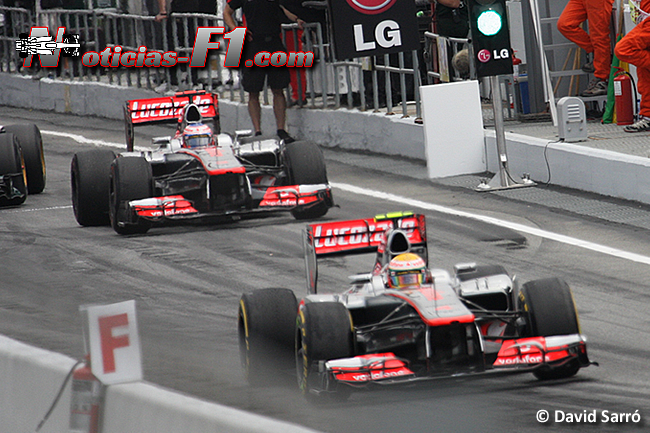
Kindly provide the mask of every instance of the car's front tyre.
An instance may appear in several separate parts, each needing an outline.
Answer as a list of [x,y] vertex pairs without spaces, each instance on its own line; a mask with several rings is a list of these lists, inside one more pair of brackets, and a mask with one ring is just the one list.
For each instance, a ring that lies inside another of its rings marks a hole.
[[[307,141],[298,141],[286,144],[283,153],[283,157],[288,177],[287,182],[291,185],[307,185],[328,184],[325,160],[321,150],[315,143]],[[292,215],[298,220],[315,219],[325,215],[329,211],[330,204],[322,201],[312,205],[298,207],[292,210]]]
[[[523,285],[519,294],[520,308],[527,313],[527,336],[547,336],[580,334],[580,328],[577,311],[571,290],[567,283],[559,278],[550,278],[527,282]],[[563,365],[555,367],[544,366],[534,371],[534,375],[540,380],[560,379],[570,377],[576,374],[581,367],[580,360],[576,358]]]
[[4,127],[6,132],[12,133],[17,137],[22,150],[27,176],[27,184],[29,194],[39,194],[44,190],[46,181],[46,170],[43,146],[42,137],[39,129],[37,125],[30,123],[28,124],[22,124],[8,125]]
[[110,169],[116,154],[111,150],[105,149],[93,149],[76,153],[73,157],[71,164],[71,184],[73,211],[77,222],[83,226],[101,226],[110,224],[109,209]]
[[27,175],[23,156],[18,139],[13,133],[0,133],[0,176],[15,175],[11,177],[7,176],[4,181],[7,186],[6,197],[0,197],[0,206],[13,206],[22,204],[26,199],[28,193],[27,182]]
[[354,342],[352,320],[348,310],[344,305],[338,302],[310,302],[300,306],[296,322],[296,368],[298,384],[301,393],[309,399],[315,399],[315,392],[323,391],[325,395],[335,396],[339,400],[345,399],[349,394],[349,388],[343,385],[335,389],[327,388],[330,384],[323,383],[323,377],[319,372],[319,362],[334,359],[347,358],[354,355]]
[[111,225],[116,232],[123,235],[134,234],[142,234],[147,232],[151,226],[151,222],[140,218],[132,222],[128,205],[128,201],[153,197],[153,179],[151,165],[143,157],[120,157],[115,159],[111,165],[109,191],[110,217]]
[[238,314],[238,332],[241,364],[249,384],[256,386],[274,383],[283,371],[291,371],[293,367],[294,338],[295,320],[297,308],[297,300],[292,290],[281,288],[268,288],[243,294],[240,300]]

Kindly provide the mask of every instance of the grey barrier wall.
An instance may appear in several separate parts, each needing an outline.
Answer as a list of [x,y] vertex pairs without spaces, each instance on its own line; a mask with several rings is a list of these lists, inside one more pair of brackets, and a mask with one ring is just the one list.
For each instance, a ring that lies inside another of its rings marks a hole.
[[[106,392],[101,433],[123,433],[127,432],[148,433],[203,433],[208,432],[231,433],[252,433],[257,432],[280,433],[313,433],[313,430],[180,394],[146,382],[138,382],[127,384],[109,386]],[[0,428],[3,433],[19,433],[34,432],[51,405],[69,371],[76,362],[72,359],[60,354],[33,347],[0,335]],[[71,386],[69,382],[62,396],[51,415],[42,426],[39,433],[60,433],[69,431]]]
[[[650,204],[650,158],[622,154],[606,150],[581,146],[570,143],[557,142],[506,132],[506,138],[510,171],[518,175],[529,173],[532,179],[540,183],[545,183],[550,180],[552,184]],[[495,172],[498,168],[495,132],[485,130],[488,160],[488,171]]]
[[[287,113],[288,131],[298,139],[309,139],[327,147],[338,147],[351,150],[364,150],[425,160],[423,126],[416,124],[410,119],[396,115],[388,116],[346,109],[332,110],[314,110],[290,109]],[[123,105],[125,100],[161,96],[153,91],[107,84],[46,79],[34,80],[29,76],[0,73],[0,105],[48,110],[84,116],[95,116],[121,120],[123,116]],[[246,105],[222,99],[219,104],[222,129],[227,132],[233,132],[238,129],[248,129],[252,127]],[[275,121],[271,106],[263,106],[262,128],[267,134],[275,133]]]
[[[76,362],[72,359],[56,353],[38,349],[0,335],[0,429],[7,433],[17,433],[34,432],[53,401],[67,373]],[[62,396],[59,408],[53,412],[50,418],[39,432],[45,433],[59,433],[68,431],[70,403],[70,394],[69,390]]]
[[[574,144],[556,143],[550,144],[545,140],[506,132],[510,170],[515,174],[529,173],[532,179],[542,183],[548,181],[547,158],[552,168],[552,184],[646,203],[650,203],[650,159],[619,154]],[[423,127],[407,119],[353,110],[289,109],[288,114],[289,132],[297,138],[314,140],[322,146],[392,155],[425,160]],[[58,80],[33,80],[28,76],[0,73],[0,105],[48,110],[79,115],[122,119],[122,104],[126,99],[150,97],[157,95],[150,91],[97,83],[80,83]],[[245,104],[221,100],[220,105],[223,130],[251,129],[250,119]],[[494,131],[485,130],[488,161],[485,169],[492,172],[497,171]],[[263,107],[263,127],[268,133],[273,132],[275,123],[271,108]]]

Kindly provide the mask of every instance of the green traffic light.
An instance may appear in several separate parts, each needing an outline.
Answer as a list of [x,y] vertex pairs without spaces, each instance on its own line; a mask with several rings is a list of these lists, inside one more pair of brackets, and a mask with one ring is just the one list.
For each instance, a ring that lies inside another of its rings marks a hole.
[[501,15],[497,12],[493,10],[486,10],[481,12],[477,19],[477,28],[483,35],[488,36],[492,36],[498,33],[501,29],[503,24]]

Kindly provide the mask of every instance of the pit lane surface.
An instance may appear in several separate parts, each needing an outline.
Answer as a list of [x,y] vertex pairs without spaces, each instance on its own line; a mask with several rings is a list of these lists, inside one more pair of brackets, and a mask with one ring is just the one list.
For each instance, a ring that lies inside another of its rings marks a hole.
[[[354,393],[347,403],[313,407],[299,396],[292,377],[287,373],[286,383],[266,388],[251,388],[245,383],[239,366],[236,326],[237,303],[242,292],[263,287],[291,287],[299,296],[306,293],[300,234],[305,224],[283,214],[261,219],[155,228],[145,236],[120,237],[107,227],[84,228],[77,225],[71,210],[69,168],[73,153],[97,142],[122,143],[124,134],[121,122],[4,108],[0,108],[0,124],[35,121],[44,132],[48,184],[42,195],[30,196],[22,207],[0,209],[0,334],[75,357],[84,355],[79,305],[136,299],[143,351],[145,379],[199,397],[329,432],[501,432],[646,430],[650,424],[650,373],[646,367],[650,354],[647,344],[650,265],[644,264],[494,224],[399,203],[401,197],[532,227],[650,258],[650,235],[643,230],[581,217],[484,194],[360,169],[329,160],[328,169],[338,207],[327,213],[326,220],[360,218],[390,211],[409,209],[426,213],[431,264],[448,269],[458,262],[500,263],[523,281],[555,275],[565,278],[573,288],[583,331],[589,338],[590,357],[601,365],[581,370],[574,379],[540,383],[531,374],[477,379],[455,379],[415,386]],[[641,424],[597,424],[537,423],[536,414],[541,409],[576,414],[603,410],[642,414]],[[324,259],[319,266],[321,287],[345,286],[347,275],[371,268],[371,256]],[[392,201],[352,192],[350,186],[394,194]],[[144,128],[135,144],[147,145],[146,136],[169,134],[166,128]],[[70,137],[70,133],[90,139],[84,144]]]

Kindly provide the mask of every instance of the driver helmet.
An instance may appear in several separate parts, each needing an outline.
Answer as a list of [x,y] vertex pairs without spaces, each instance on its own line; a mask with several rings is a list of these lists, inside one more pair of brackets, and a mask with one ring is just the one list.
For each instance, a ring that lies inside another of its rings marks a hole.
[[426,262],[420,257],[413,253],[404,253],[396,256],[388,263],[387,276],[388,287],[394,289],[402,289],[407,287],[418,286],[424,283],[426,278]]
[[183,132],[183,147],[188,148],[194,148],[210,146],[213,144],[213,133],[209,126],[202,123],[194,123],[186,126]]

